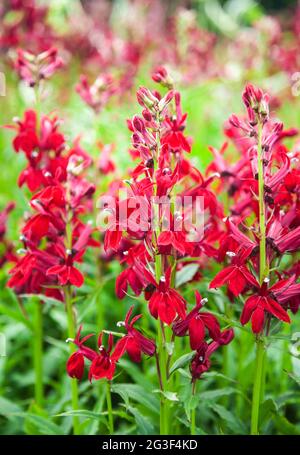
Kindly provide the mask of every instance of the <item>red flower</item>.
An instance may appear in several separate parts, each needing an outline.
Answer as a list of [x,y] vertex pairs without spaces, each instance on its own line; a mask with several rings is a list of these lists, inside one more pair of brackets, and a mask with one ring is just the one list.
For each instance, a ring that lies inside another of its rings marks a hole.
[[68,375],[72,378],[75,378],[79,380],[82,378],[84,371],[84,357],[81,353],[77,351],[72,354],[69,358],[67,362],[67,371]]
[[32,87],[42,79],[47,79],[51,77],[58,69],[62,67],[63,63],[62,59],[57,56],[58,50],[52,47],[45,51],[35,56],[33,53],[19,49],[18,52],[18,57],[15,63],[15,68],[19,74],[21,79],[25,80]]
[[82,274],[78,269],[74,267],[74,261],[79,260],[82,256],[84,254],[84,250],[81,249],[77,252],[74,244],[74,250],[65,250],[63,246],[59,245],[55,245],[55,250],[60,259],[60,264],[49,268],[46,273],[48,277],[48,275],[55,275],[57,278],[60,285],[73,285],[77,287],[81,287],[84,281],[84,278]]
[[167,144],[171,149],[175,151],[179,151],[183,150],[187,152],[191,152],[191,147],[189,142],[182,132],[185,128],[185,122],[188,114],[182,114],[181,107],[180,95],[177,91],[175,94],[176,116],[173,118],[166,116],[165,120],[166,124],[166,131],[162,138],[162,144]]
[[155,342],[147,338],[143,335],[138,330],[133,327],[134,325],[142,316],[141,314],[137,315],[129,322],[134,307],[131,306],[127,314],[124,322],[118,323],[119,326],[124,324],[127,334],[119,342],[119,346],[124,347],[124,349],[128,354],[132,361],[137,362],[141,362],[141,354],[144,353],[145,355],[152,356],[156,353],[156,347]]
[[128,285],[131,287],[135,295],[140,295],[144,287],[144,281],[140,279],[135,269],[135,265],[136,259],[144,265],[146,265],[147,259],[149,262],[150,257],[148,252],[143,244],[139,244],[134,246],[127,251],[123,251],[124,258],[121,262],[125,262],[128,267],[120,273],[116,280],[116,294],[119,299],[123,299],[127,293]]
[[268,289],[268,284],[269,280],[265,279],[261,287],[259,287],[259,292],[251,296],[246,300],[241,317],[241,323],[244,325],[251,319],[253,333],[259,333],[263,330],[265,319],[265,313],[268,313],[277,318],[285,322],[290,322],[290,319],[287,313],[277,301],[275,295],[278,294],[284,295],[285,291],[287,291],[291,283],[291,279],[287,280],[281,280]]
[[249,251],[243,249],[243,252],[237,255],[234,253],[229,252],[228,255],[233,257],[232,265],[228,266],[217,274],[210,284],[209,288],[217,288],[227,283],[229,289],[235,297],[242,293],[247,284],[250,284],[256,286],[257,282],[254,276],[250,273],[248,269],[244,263],[246,258],[249,254]]
[[192,360],[190,365],[190,369],[192,377],[192,382],[194,382],[201,377],[204,372],[208,371],[211,365],[210,358],[213,353],[222,345],[226,345],[230,343],[233,339],[234,335],[233,329],[229,329],[223,331],[220,336],[218,341],[213,341],[208,344],[204,341],[201,344],[197,350]]
[[216,317],[211,314],[207,312],[200,312],[205,303],[206,299],[201,299],[201,294],[197,291],[195,292],[196,298],[196,304],[193,310],[187,315],[185,319],[177,321],[173,324],[173,331],[176,336],[184,336],[189,332],[190,343],[191,349],[196,350],[200,348],[201,344],[204,340],[205,334],[205,329],[207,329],[211,338],[216,341],[218,341],[221,335],[220,326],[218,321]]
[[117,343],[114,350],[112,354],[111,353],[113,346],[113,335],[109,333],[108,344],[107,350],[102,344],[102,340],[103,334],[101,333],[98,339],[99,353],[94,358],[90,367],[89,374],[89,380],[95,379],[98,380],[103,378],[107,378],[107,379],[112,381],[115,370],[117,362],[124,353],[125,349],[125,345],[122,343],[122,339]]
[[149,309],[151,314],[154,318],[159,319],[163,322],[169,325],[173,322],[177,315],[182,319],[185,319],[186,303],[182,296],[174,289],[170,288],[171,272],[171,268],[169,268],[166,273],[165,276],[161,277],[160,282],[157,284],[152,276],[152,283],[156,288],[151,297],[149,301]]
[[91,349],[83,345],[89,338],[93,336],[93,334],[87,335],[81,339],[80,338],[81,331],[83,326],[80,326],[78,331],[74,340],[68,339],[67,342],[71,342],[75,344],[78,348],[78,350],[72,354],[69,358],[67,362],[67,367],[66,365],[67,372],[70,377],[75,378],[79,380],[82,378],[84,371],[84,359],[86,358],[91,361],[95,358],[97,354]]

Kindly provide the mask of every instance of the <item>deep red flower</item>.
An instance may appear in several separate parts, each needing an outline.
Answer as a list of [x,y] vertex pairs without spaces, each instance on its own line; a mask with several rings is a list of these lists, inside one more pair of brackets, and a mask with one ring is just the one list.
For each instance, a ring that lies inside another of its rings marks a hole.
[[249,270],[245,264],[245,260],[249,255],[249,251],[245,250],[237,255],[233,252],[229,252],[231,257],[233,257],[232,264],[219,272],[210,284],[209,288],[217,288],[227,283],[229,289],[235,297],[242,293],[246,286],[247,285],[251,285],[256,286],[257,282],[255,278]]
[[190,370],[192,377],[192,382],[195,382],[196,380],[201,378],[202,374],[209,370],[211,364],[210,357],[220,346],[229,344],[232,340],[234,336],[233,329],[228,329],[223,331],[220,336],[218,341],[213,341],[208,344],[204,340],[200,345],[195,354],[191,362],[190,366]]
[[149,356],[153,356],[156,351],[156,346],[154,341],[146,337],[139,331],[132,326],[143,316],[141,314],[137,315],[130,320],[134,306],[131,306],[126,316],[124,323],[122,322],[118,323],[119,326],[124,324],[127,334],[118,342],[121,347],[123,346],[124,349],[128,354],[132,361],[136,362],[140,362],[142,353]]
[[136,272],[135,267],[135,263],[137,260],[144,265],[146,265],[147,260],[150,261],[150,256],[143,244],[139,244],[134,246],[127,251],[123,251],[123,256],[122,263],[126,263],[126,269],[121,272],[118,276],[116,280],[116,296],[120,299],[124,298],[127,292],[128,284],[136,295],[140,295],[144,287],[144,281],[140,279],[139,275]]
[[241,323],[244,325],[251,319],[253,333],[260,333],[264,327],[265,317],[266,313],[271,315],[285,322],[290,322],[290,318],[284,308],[280,305],[276,299],[276,294],[283,296],[288,290],[294,279],[292,276],[292,279],[286,280],[281,280],[269,288],[268,287],[268,279],[265,280],[261,287],[257,282],[257,287],[259,287],[258,293],[251,296],[246,300],[241,317]]
[[152,283],[156,288],[150,298],[149,303],[149,309],[151,314],[155,319],[159,319],[163,322],[169,325],[173,322],[177,315],[183,319],[185,318],[186,306],[186,302],[179,292],[174,289],[170,287],[171,275],[171,267],[166,272],[165,276],[161,277],[158,284],[152,277]]
[[74,340],[69,339],[66,341],[74,343],[78,349],[76,352],[72,353],[67,362],[66,368],[67,372],[70,377],[75,378],[79,380],[82,379],[84,371],[84,363],[85,363],[84,359],[86,358],[91,361],[95,358],[97,354],[90,348],[83,345],[89,338],[93,336],[93,334],[87,335],[81,339],[80,338],[82,326],[80,326]]
[[104,378],[112,380],[114,375],[116,364],[125,351],[125,346],[122,342],[122,339],[117,343],[113,352],[111,353],[113,346],[113,335],[109,333],[108,342],[108,348],[106,349],[102,343],[103,334],[101,333],[98,339],[99,354],[95,356],[90,367],[89,374],[89,380],[95,379],[98,380]]
[[197,290],[195,293],[196,299],[196,304],[193,310],[182,320],[176,321],[173,325],[173,331],[176,336],[184,336],[188,333],[189,334],[190,344],[191,349],[196,350],[200,347],[202,342],[204,341],[206,328],[210,336],[213,340],[218,341],[221,335],[220,326],[218,321],[216,317],[211,314],[207,312],[202,312],[201,310],[203,307],[206,299],[202,299],[200,294]]
[[75,244],[72,250],[67,250],[61,245],[55,245],[54,250],[59,258],[60,264],[51,267],[46,271],[47,276],[56,276],[60,285],[73,285],[77,287],[81,287],[84,281],[84,278],[81,272],[74,266],[74,262],[80,260],[85,251],[85,246],[80,246],[77,251]]

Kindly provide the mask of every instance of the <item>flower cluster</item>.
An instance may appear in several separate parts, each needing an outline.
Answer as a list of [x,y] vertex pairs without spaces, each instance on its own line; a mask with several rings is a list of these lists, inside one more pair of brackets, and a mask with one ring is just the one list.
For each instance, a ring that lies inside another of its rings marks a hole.
[[58,49],[52,47],[36,55],[31,52],[20,49],[18,51],[18,55],[15,64],[15,68],[19,75],[21,79],[25,81],[29,86],[33,87],[37,85],[40,81],[44,79],[48,79],[59,69],[63,66],[63,60],[58,55]]
[[142,354],[149,356],[154,356],[156,352],[156,346],[154,341],[144,336],[134,325],[142,316],[141,314],[135,316],[131,319],[133,309],[133,305],[129,310],[124,321],[120,321],[118,324],[119,327],[124,326],[126,333],[113,347],[113,336],[110,332],[108,336],[108,345],[106,349],[103,343],[104,332],[101,332],[98,338],[98,350],[96,351],[88,347],[83,344],[94,334],[90,334],[80,339],[81,327],[80,327],[74,340],[67,340],[75,344],[77,349],[69,358],[67,362],[67,371],[70,377],[80,379],[84,376],[84,365],[85,359],[91,362],[88,375],[90,382],[93,379],[98,380],[104,378],[112,381],[118,361],[126,352],[133,362],[140,362]]
[[[253,333],[259,334],[264,331],[269,332],[272,319],[276,318],[286,322],[290,322],[287,310],[298,311],[300,295],[300,283],[296,282],[299,275],[294,256],[300,247],[299,205],[300,177],[298,166],[298,152],[289,152],[282,142],[284,138],[292,136],[298,132],[294,129],[285,131],[282,124],[271,116],[269,110],[269,96],[248,83],[243,94],[243,100],[247,110],[247,118],[241,119],[234,115],[230,117],[226,132],[236,145],[241,156],[238,162],[229,166],[224,159],[224,146],[221,153],[213,149],[215,159],[209,170],[218,171],[221,176],[221,188],[225,187],[233,201],[231,212],[226,221],[226,229],[219,252],[219,260],[229,259],[230,263],[211,281],[210,288],[217,288],[227,284],[229,296],[236,297],[243,294],[246,298],[240,321],[244,324],[251,320]],[[288,264],[282,272],[278,267],[283,256],[288,260]]]
[[23,152],[27,160],[27,166],[21,173],[19,179],[19,186],[26,184],[32,193],[30,205],[33,214],[26,216],[20,239],[23,244],[22,257],[11,271],[11,277],[8,283],[18,294],[25,293],[40,293],[44,291],[48,294],[62,300],[61,286],[72,285],[79,287],[83,284],[83,277],[76,264],[80,262],[88,245],[95,244],[91,238],[92,228],[89,223],[85,224],[80,217],[91,210],[91,199],[96,187],[84,178],[83,173],[91,164],[91,159],[76,140],[72,148],[68,148],[63,134],[59,130],[59,122],[56,117],[52,118],[43,115],[39,120],[33,109],[25,112],[23,120],[18,120],[15,127],[17,133],[13,141],[13,145],[16,152]]
[[[171,79],[164,68],[158,68],[153,75],[153,80],[170,90],[163,96],[157,91],[151,91],[142,86],[137,93],[138,102],[143,108],[141,116],[137,115],[127,122],[132,135],[132,144],[131,155],[139,161],[135,168],[130,171],[131,178],[126,189],[121,181],[112,191],[115,196],[111,205],[109,197],[104,198],[103,210],[111,220],[106,230],[104,244],[106,251],[122,251],[122,262],[125,268],[116,279],[116,295],[121,299],[129,293],[129,286],[137,297],[143,293],[152,317],[159,320],[164,331],[172,327],[173,337],[189,335],[191,349],[197,351],[203,349],[206,333],[219,345],[230,343],[233,336],[233,330],[222,332],[216,317],[209,313],[200,311],[204,302],[198,294],[196,307],[187,315],[187,302],[176,286],[176,274],[185,272],[185,267],[195,264],[195,272],[191,278],[196,280],[201,276],[199,270],[207,261],[209,257],[214,257],[217,253],[214,247],[216,241],[222,234],[219,220],[223,215],[223,211],[209,187],[215,177],[204,178],[192,165],[185,155],[191,151],[191,140],[185,133],[185,128],[187,115],[182,113],[180,93],[172,89]],[[201,209],[203,216],[198,224],[192,224],[190,216],[197,209]],[[179,207],[178,201],[183,202],[187,198],[189,203]],[[124,250],[121,243],[126,239],[128,247]],[[119,191],[120,187],[125,191],[125,199]],[[193,378],[199,377],[199,371]]]

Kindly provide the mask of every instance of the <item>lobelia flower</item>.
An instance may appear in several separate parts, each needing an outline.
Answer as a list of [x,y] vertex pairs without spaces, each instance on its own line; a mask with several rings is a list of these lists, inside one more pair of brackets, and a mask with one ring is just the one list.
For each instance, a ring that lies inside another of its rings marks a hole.
[[185,336],[188,332],[189,336],[190,346],[193,351],[199,349],[203,341],[204,341],[206,329],[207,329],[210,336],[213,340],[218,341],[221,335],[220,326],[218,321],[216,317],[209,313],[201,311],[207,299],[202,299],[200,294],[197,290],[195,293],[196,300],[196,304],[194,308],[191,312],[186,315],[185,319],[175,321],[172,327],[173,331],[175,335],[180,337]]
[[255,278],[249,270],[245,264],[246,260],[249,255],[251,250],[243,249],[237,255],[233,252],[227,252],[228,256],[232,257],[232,262],[230,266],[226,267],[217,274],[210,284],[209,288],[216,288],[220,287],[225,284],[228,284],[228,289],[232,292],[235,297],[242,293],[246,286],[249,285],[256,286],[257,282]]
[[25,51],[21,49],[18,50],[17,54],[17,59],[15,63],[15,68],[19,75],[21,79],[25,81],[29,86],[33,87],[37,84],[44,79],[48,79],[59,69],[63,66],[63,61],[58,55],[58,49],[52,47],[41,53],[36,55],[29,51]]
[[125,346],[122,342],[122,339],[117,342],[113,351],[113,335],[109,333],[108,340],[108,345],[107,350],[102,343],[103,334],[101,333],[98,339],[99,354],[98,352],[92,361],[89,372],[89,380],[92,381],[92,379],[98,380],[104,378],[112,381],[114,374],[117,362],[121,358],[125,351]]
[[210,369],[211,363],[210,357],[220,346],[229,344],[234,337],[233,329],[227,329],[229,330],[224,330],[218,340],[219,341],[213,341],[209,343],[202,341],[193,358],[190,365],[190,371],[192,376],[192,380],[193,384],[197,379],[200,379],[203,374]]
[[58,244],[54,245],[54,251],[59,259],[59,265],[52,266],[47,270],[46,275],[53,275],[57,276],[58,281],[60,285],[73,285],[77,287],[81,287],[84,281],[84,278],[81,272],[74,266],[74,262],[80,261],[85,252],[92,230],[92,228],[88,225],[83,228],[77,240],[73,245],[71,250],[67,249],[62,245]]
[[116,89],[115,83],[111,75],[104,74],[100,76],[96,79],[92,85],[89,84],[86,76],[82,75],[80,76],[80,80],[76,87],[77,92],[85,103],[91,107],[95,112],[95,113],[99,113],[106,105],[110,99],[116,92],[117,88]]
[[191,152],[191,146],[189,140],[184,136],[183,131],[185,128],[185,122],[188,114],[182,114],[181,107],[180,93],[175,92],[176,117],[173,119],[167,116],[165,117],[166,130],[162,136],[162,144],[167,144],[174,152],[182,150],[186,152]]
[[107,350],[102,343],[103,333],[100,333],[97,344],[98,344],[98,352],[84,345],[87,340],[93,336],[93,334],[89,334],[81,339],[80,338],[82,326],[80,326],[75,338],[76,339],[68,339],[67,342],[73,342],[77,347],[77,351],[71,354],[67,362],[67,372],[69,376],[79,379],[82,379],[84,372],[85,358],[90,362],[88,377],[91,382],[93,378],[97,380],[104,378],[112,381],[118,359],[123,355],[125,351],[124,347],[121,343],[122,339],[118,341],[112,354],[113,344],[113,335],[109,333]]
[[157,283],[152,276],[152,284],[156,287],[150,298],[149,303],[149,309],[151,314],[155,319],[159,319],[163,322],[169,325],[173,322],[177,315],[181,318],[185,318],[186,310],[186,302],[182,296],[174,289],[170,287],[171,277],[171,268],[169,267],[166,272],[164,276],[161,277],[159,283]]
[[75,378],[79,380],[83,378],[84,370],[85,358],[91,361],[95,358],[97,354],[90,348],[83,345],[87,340],[93,336],[93,334],[87,335],[81,339],[80,339],[82,328],[82,326],[80,326],[74,340],[68,339],[67,342],[71,342],[75,344],[78,348],[76,352],[72,353],[67,362],[66,368],[67,372],[70,377]]
[[[264,327],[265,315],[269,314],[285,322],[290,322],[290,319],[287,313],[277,300],[277,296],[280,296],[282,302],[286,297],[287,301],[293,294],[289,294],[289,289],[294,281],[294,276],[287,280],[280,280],[272,286],[268,288],[269,279],[266,278],[261,287],[257,282],[258,293],[250,296],[245,302],[241,317],[241,322],[244,326],[251,318],[252,329],[254,333],[260,333]],[[296,293],[300,293],[300,286],[297,286]]]
[[135,264],[137,260],[145,266],[146,266],[146,262],[150,260],[150,256],[143,244],[138,244],[123,252],[123,258],[120,263],[126,263],[127,268],[121,272],[118,276],[116,280],[116,294],[119,299],[123,299],[128,291],[128,284],[137,296],[140,295],[144,287],[144,280],[141,280],[135,269]]
[[146,337],[139,331],[133,325],[143,316],[140,314],[135,316],[130,320],[134,306],[131,306],[125,318],[124,322],[122,321],[117,324],[119,326],[123,325],[128,333],[118,342],[119,348],[123,347],[125,352],[127,352],[132,361],[136,362],[140,362],[142,353],[149,356],[153,356],[156,351],[156,345],[154,341]]

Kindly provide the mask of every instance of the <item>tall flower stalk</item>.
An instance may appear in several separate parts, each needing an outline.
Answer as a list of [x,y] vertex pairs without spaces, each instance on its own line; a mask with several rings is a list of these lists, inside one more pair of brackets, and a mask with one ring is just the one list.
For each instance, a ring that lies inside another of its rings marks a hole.
[[[14,147],[16,151],[23,148],[23,150],[32,164],[40,153],[36,150],[38,143],[37,136],[42,135],[41,126],[41,119],[42,115],[41,108],[42,80],[51,76],[58,69],[62,66],[62,61],[57,55],[57,51],[54,47],[49,50],[37,55],[19,50],[16,62],[15,67],[21,78],[33,89],[35,101],[35,116],[32,111],[27,111],[28,131],[35,127],[36,133],[32,131],[26,133],[26,127],[22,137],[17,137],[14,142]],[[35,376],[34,385],[34,390],[35,402],[39,407],[43,407],[44,399],[43,370],[43,307],[42,302],[35,298],[33,298],[34,311],[33,312],[34,319],[33,324],[33,360]],[[20,177],[19,182],[21,186],[27,179],[28,186],[32,193],[39,184],[33,180],[38,176],[30,175],[27,169]],[[23,233],[20,238],[26,245],[26,237]],[[17,120],[21,132],[23,124]],[[14,287],[14,280],[10,284]]]
[[264,396],[266,368],[266,351],[265,340],[273,329],[274,320],[278,319],[284,322],[291,322],[287,310],[294,310],[300,290],[300,284],[296,282],[296,276],[293,272],[293,261],[289,261],[289,266],[284,270],[280,270],[280,260],[283,256],[298,250],[300,246],[299,235],[299,227],[295,221],[295,209],[298,203],[297,180],[293,176],[295,171],[292,166],[292,156],[282,144],[283,138],[295,135],[296,129],[283,131],[283,124],[272,119],[269,110],[269,96],[249,83],[243,92],[243,100],[247,110],[248,119],[240,119],[235,115],[231,116],[226,127],[228,136],[232,138],[241,155],[240,161],[229,166],[219,152],[212,148],[215,160],[209,169],[220,172],[221,186],[226,186],[235,203],[231,207],[231,214],[226,220],[226,232],[219,250],[219,259],[231,261],[211,282],[210,287],[217,288],[225,284],[228,286],[228,296],[233,303],[237,296],[244,294],[246,298],[240,319],[243,325],[251,320],[252,330],[255,336],[256,352],[251,415],[251,434],[259,434],[259,410]]
[[[129,285],[137,296],[144,292],[151,316],[157,319],[156,351],[155,355],[160,396],[160,434],[168,434],[173,431],[171,423],[171,408],[175,406],[169,399],[172,393],[173,378],[169,371],[174,357],[175,337],[189,334],[191,338],[191,348],[196,351],[191,366],[193,389],[196,381],[210,366],[209,356],[221,345],[229,343],[233,337],[232,330],[221,332],[218,320],[208,313],[198,314],[204,300],[197,295],[197,305],[190,315],[186,315],[187,303],[176,286],[176,272],[183,266],[178,262],[185,257],[187,263],[196,262],[211,253],[210,235],[217,222],[215,215],[219,208],[216,200],[208,187],[214,178],[205,180],[183,155],[191,151],[190,141],[184,134],[186,115],[182,113],[180,94],[172,89],[173,85],[172,80],[164,68],[159,68],[153,76],[153,80],[169,90],[164,96],[158,92],[142,87],[137,91],[137,99],[143,109],[142,116],[136,115],[127,123],[132,134],[133,155],[139,160],[138,165],[130,172],[131,180],[125,180],[129,187],[126,200],[120,198],[119,193],[108,193],[112,199],[111,206],[105,198],[104,209],[111,219],[105,234],[104,248],[108,251],[120,251],[122,239],[132,242],[132,246],[123,253],[124,258],[122,262],[127,266],[116,280],[116,294],[121,299],[126,295]],[[200,236],[201,241],[194,240],[202,226],[192,226],[189,217],[193,206],[184,207],[180,213],[176,196],[182,201],[185,195],[197,204],[197,195],[203,200],[208,224],[205,239]],[[214,340],[211,346],[205,342],[206,328]],[[120,182],[116,187],[124,188],[124,184]],[[132,207],[140,207],[140,211],[132,210]],[[196,426],[195,417],[191,425]]]
[[[75,265],[81,260],[88,246],[99,246],[91,237],[93,230],[89,221],[85,224],[81,217],[91,211],[91,198],[95,190],[94,186],[83,177],[84,170],[90,166],[91,160],[87,153],[80,147],[78,140],[74,142],[73,147],[68,147],[63,134],[59,130],[60,121],[55,117],[49,117],[40,113],[40,106],[36,106],[38,113],[33,110],[26,111],[23,120],[16,119],[16,135],[13,141],[14,151],[24,153],[27,160],[27,167],[20,173],[19,186],[27,185],[32,194],[30,201],[31,213],[26,219],[20,239],[24,244],[21,251],[24,255],[10,272],[12,276],[7,284],[18,294],[44,294],[57,300],[64,302],[68,329],[68,338],[74,340],[76,332],[76,322],[74,317],[73,300],[74,289],[81,287],[84,281],[83,275]],[[62,65],[55,49],[36,55],[20,51],[16,65],[21,77],[35,89],[40,104],[41,97],[40,84],[41,80],[51,76],[55,70]],[[41,308],[36,313],[36,323],[34,347],[34,357],[36,377],[35,386],[37,403],[43,405],[42,330]],[[73,378],[71,386],[72,410],[77,411],[79,406],[78,383]],[[80,429],[78,416],[73,416],[73,432],[79,435]],[[73,354],[75,349],[72,343],[69,348]]]
[[[260,115],[258,119],[257,146],[257,159],[258,181],[258,193],[259,215],[259,280],[261,287],[266,276],[268,276],[266,250],[266,217],[264,177],[264,166],[262,144],[263,123]],[[256,338],[256,355],[255,364],[252,401],[251,422],[251,434],[253,435],[258,434],[259,412],[260,405],[262,401],[262,394],[264,387],[264,380],[265,344],[262,333],[259,333]]]

